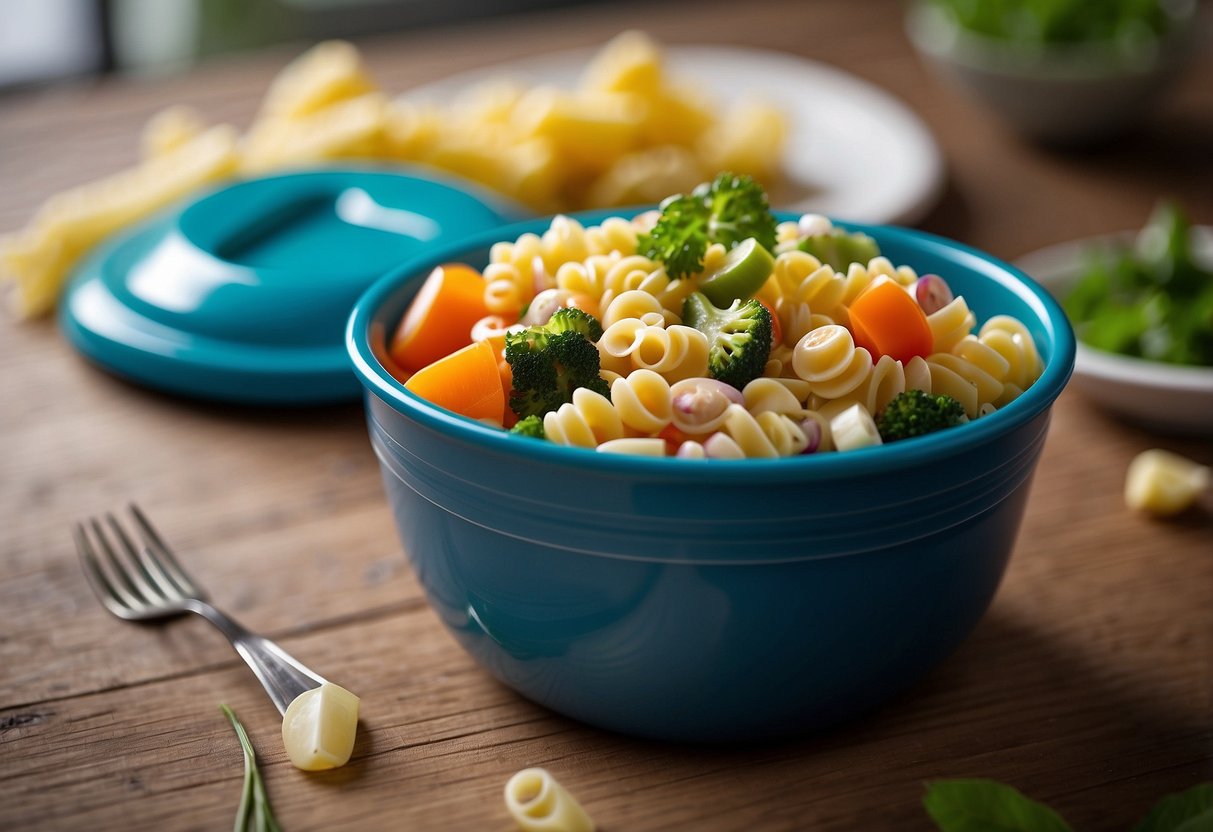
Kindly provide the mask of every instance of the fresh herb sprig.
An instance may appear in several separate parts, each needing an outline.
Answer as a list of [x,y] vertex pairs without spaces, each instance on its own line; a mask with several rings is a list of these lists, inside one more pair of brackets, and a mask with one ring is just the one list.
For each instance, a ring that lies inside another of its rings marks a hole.
[[[1072,828],[1058,813],[1044,804],[1030,799],[1011,786],[988,779],[957,779],[930,782],[923,804],[931,818],[942,832],[1072,832]],[[1210,832],[1213,828],[1213,783],[1202,783],[1184,792],[1165,797],[1134,827],[1133,832]]]
[[244,756],[244,778],[241,798],[233,828],[234,832],[247,832],[252,829],[258,832],[282,832],[274,816],[268,798],[263,780],[258,769],[254,750],[250,739],[244,727],[229,706],[221,703],[220,708],[230,721],[238,737]]
[[719,242],[728,249],[751,237],[767,250],[775,249],[777,220],[771,211],[766,194],[762,186],[748,176],[721,173],[710,183],[703,183],[687,195],[677,195],[666,199],[661,206],[661,215],[650,232],[638,239],[638,250],[645,256],[664,263],[668,275],[676,278],[701,272],[708,245]]

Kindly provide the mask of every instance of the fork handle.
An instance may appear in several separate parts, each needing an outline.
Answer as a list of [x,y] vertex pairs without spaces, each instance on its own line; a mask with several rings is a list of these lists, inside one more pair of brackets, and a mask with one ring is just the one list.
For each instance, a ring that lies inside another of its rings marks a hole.
[[327,682],[290,655],[274,642],[249,631],[230,617],[205,602],[190,599],[186,604],[190,610],[199,614],[208,620],[228,638],[232,645],[254,672],[280,713],[284,714],[288,705],[301,693],[318,687]]

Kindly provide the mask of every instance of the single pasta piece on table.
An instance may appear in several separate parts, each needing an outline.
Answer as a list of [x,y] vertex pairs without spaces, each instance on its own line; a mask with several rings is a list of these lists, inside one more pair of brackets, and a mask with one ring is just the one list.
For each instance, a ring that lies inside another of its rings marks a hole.
[[327,682],[317,688],[306,691],[291,701],[284,715],[282,729],[283,742],[289,759],[297,768],[307,771],[320,771],[342,766],[350,759],[355,741],[360,698],[341,687]]
[[595,824],[588,814],[572,795],[544,768],[529,768],[518,772],[506,783],[504,794],[507,809],[520,828],[526,832],[595,832]]
[[1125,501],[1130,508],[1158,516],[1169,516],[1179,514],[1194,505],[1213,480],[1210,469],[1180,455],[1158,449],[1141,452],[1128,466],[1125,488]]

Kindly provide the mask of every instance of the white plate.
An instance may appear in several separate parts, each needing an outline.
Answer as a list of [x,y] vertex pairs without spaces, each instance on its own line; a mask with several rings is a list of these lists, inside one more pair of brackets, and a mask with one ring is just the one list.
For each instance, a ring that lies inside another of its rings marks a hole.
[[[1213,368],[1173,365],[1120,355],[1089,347],[1078,342],[1073,384],[1088,398],[1130,420],[1161,432],[1213,436]],[[1087,252],[1102,242],[1133,239],[1132,232],[1065,243],[1039,250],[1019,259],[1015,264],[1060,298],[1081,274]],[[1205,265],[1213,264],[1213,227],[1195,228],[1194,251]]]
[[[921,219],[938,198],[945,178],[942,156],[929,130],[908,108],[883,90],[830,66],[775,52],[719,46],[666,46],[664,51],[669,77],[692,83],[721,106],[749,98],[762,100],[780,108],[790,121],[784,168],[790,183],[786,193],[772,193],[773,206],[785,210],[822,213],[840,219],[874,223],[909,224]],[[545,83],[572,89],[596,50],[578,50],[539,56],[464,72],[404,93],[404,99],[444,103],[463,89],[493,79],[511,79],[526,85]]]

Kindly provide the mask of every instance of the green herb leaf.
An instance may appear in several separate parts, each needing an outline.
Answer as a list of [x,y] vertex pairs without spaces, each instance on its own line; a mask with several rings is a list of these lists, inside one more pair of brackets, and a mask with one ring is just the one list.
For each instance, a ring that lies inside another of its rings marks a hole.
[[1072,832],[1071,827],[1049,807],[1028,798],[1011,786],[985,779],[956,779],[931,782],[923,802],[926,810],[942,832]]
[[255,754],[251,741],[245,729],[231,709],[225,704],[221,704],[220,708],[230,721],[238,737],[244,756],[244,779],[241,798],[233,828],[234,832],[247,832],[251,829],[260,832],[282,832],[273,815],[263,781],[257,766]]
[[1135,828],[1133,832],[1198,832],[1213,832],[1213,783],[1203,783],[1181,793],[1168,796],[1161,800]]

